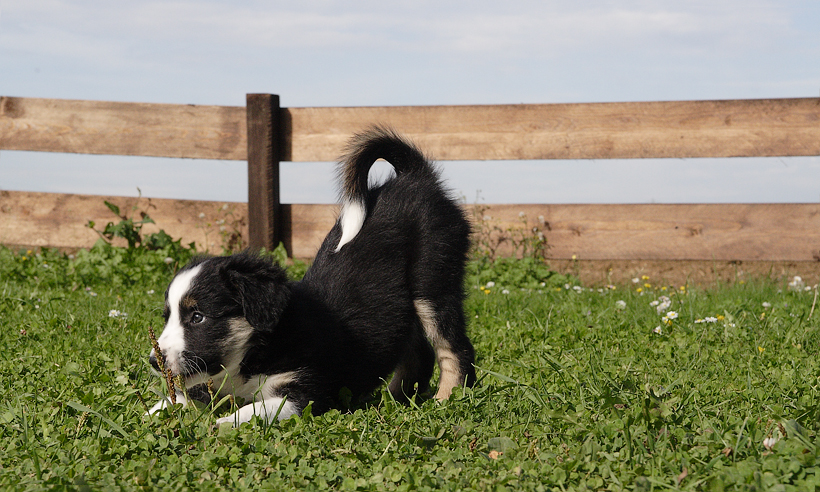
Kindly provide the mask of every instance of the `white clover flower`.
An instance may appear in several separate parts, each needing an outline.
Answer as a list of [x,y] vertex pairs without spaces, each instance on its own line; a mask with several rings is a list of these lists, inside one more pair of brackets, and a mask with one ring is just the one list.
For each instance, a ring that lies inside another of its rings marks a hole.
[[511,293],[510,292],[508,289],[503,289],[501,293],[506,295]]
[[166,257],[164,260],[164,261],[166,264],[170,264],[174,262],[173,258],[169,257]]
[[520,211],[518,215],[519,217],[520,218],[526,217],[525,216],[526,214],[522,211],[521,212]]
[[570,289],[570,285],[568,284],[564,284],[564,288],[565,290],[569,290]]
[[488,281],[485,287],[488,289],[493,288],[495,286],[495,282],[491,281]]
[[622,300],[617,300],[615,303],[616,308],[622,310],[626,308],[627,306],[626,302]]
[[200,212],[198,216],[200,219],[204,219],[206,216],[204,212]]
[[771,307],[772,306],[771,303],[767,302],[763,302],[761,306],[767,309]]
[[579,286],[573,286],[573,290],[574,290],[578,293],[580,293],[584,291],[583,287]]
[[771,450],[774,446],[779,440],[778,438],[774,437],[768,437],[763,440],[762,444],[767,450]]
[[653,300],[655,301],[650,302],[650,306],[654,307],[659,305],[659,301],[657,300]]
[[793,279],[788,285],[789,290],[796,291],[804,290],[805,284],[801,277],[799,276],[794,276]]
[[111,318],[125,318],[127,317],[127,313],[114,309],[113,309],[109,311],[108,316]]
[[661,296],[658,300],[658,305],[650,304],[656,307],[657,314],[661,314],[666,311],[670,308],[672,303],[670,298],[666,296]]
[[633,284],[636,284],[640,282],[640,279],[636,277],[631,280]]
[[152,289],[150,290],[148,290],[147,293],[149,295],[151,295],[155,293],[156,292]]

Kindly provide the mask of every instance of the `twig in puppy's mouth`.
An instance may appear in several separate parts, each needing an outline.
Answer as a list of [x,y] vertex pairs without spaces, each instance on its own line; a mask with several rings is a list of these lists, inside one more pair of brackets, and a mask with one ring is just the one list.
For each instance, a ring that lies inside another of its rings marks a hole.
[[176,404],[176,393],[174,383],[174,378],[170,370],[165,368],[164,361],[164,357],[160,348],[152,327],[148,326],[149,336],[151,341],[160,371],[166,382],[172,406]]

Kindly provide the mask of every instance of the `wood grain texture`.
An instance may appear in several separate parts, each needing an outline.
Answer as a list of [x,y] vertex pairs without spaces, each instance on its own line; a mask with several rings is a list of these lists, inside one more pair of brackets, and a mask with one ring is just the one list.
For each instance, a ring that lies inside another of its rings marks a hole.
[[[282,108],[281,161],[336,161],[351,135],[377,123],[391,125],[408,135],[436,160],[582,159],[783,156],[820,155],[820,98],[743,100],[466,106]],[[0,102],[0,149],[102,154],[163,156],[243,160],[247,158],[245,107],[231,107],[79,101],[1,97]]]
[[281,228],[280,183],[279,151],[280,117],[279,96],[267,94],[247,94],[247,100],[248,158],[247,162],[248,176],[248,203],[249,247],[254,250],[265,248],[272,251],[282,240]]
[[339,156],[350,135],[376,123],[391,125],[412,139],[431,156],[439,160],[601,159],[622,158],[658,158],[820,155],[820,98],[787,99],[659,102],[468,106],[318,108],[288,108],[284,119],[290,140],[285,143],[282,160],[301,161],[330,161]]
[[72,153],[238,160],[245,160],[247,151],[245,109],[241,107],[133,103],[0,97],[0,149]]
[[[521,213],[525,214],[528,228],[542,224],[550,245],[549,257],[558,260],[575,257],[580,260],[689,260],[726,261],[787,261],[810,262],[820,259],[820,204],[733,204],[677,205],[649,204],[645,205],[494,205],[481,209],[477,218],[473,206],[465,207],[474,220],[486,220],[502,228],[523,228]],[[92,219],[100,225],[117,220],[103,204],[103,200],[112,201],[124,209],[133,206],[136,198],[1,191],[0,196],[0,243],[9,245],[48,246],[66,248],[91,247],[98,237],[84,225]],[[196,241],[201,250],[221,251],[221,238],[216,220],[226,217],[225,202],[149,199],[143,198],[138,204],[153,217],[159,227],[185,242]],[[338,205],[293,205],[282,205],[283,240],[291,255],[298,258],[309,258],[315,255],[323,239],[334,223],[338,213]],[[227,203],[235,218],[247,216],[247,206],[243,203]]]
[[549,244],[549,257],[557,259],[606,260],[647,260],[820,261],[820,204],[681,204],[597,205],[495,205],[487,207],[476,220],[486,219],[502,228],[521,227],[521,212],[527,217],[529,227],[538,226],[543,216],[545,233]]
[[236,202],[216,202],[130,197],[7,191],[0,190],[0,244],[18,247],[54,247],[67,249],[90,248],[100,237],[85,225],[90,221],[94,221],[99,231],[109,222],[117,223],[119,219],[103,204],[106,200],[118,206],[122,212],[132,213],[133,206],[145,212],[157,223],[145,225],[143,232],[150,233],[163,229],[174,238],[182,238],[184,244],[195,242],[199,251],[221,252],[223,242],[220,227],[225,226],[231,231],[235,221],[243,237],[247,238],[247,226],[241,222],[247,217],[247,204]]
[[315,204],[282,204],[283,228],[283,241],[290,256],[297,258],[313,258],[321,245],[323,240],[335,223],[339,213],[339,205]]

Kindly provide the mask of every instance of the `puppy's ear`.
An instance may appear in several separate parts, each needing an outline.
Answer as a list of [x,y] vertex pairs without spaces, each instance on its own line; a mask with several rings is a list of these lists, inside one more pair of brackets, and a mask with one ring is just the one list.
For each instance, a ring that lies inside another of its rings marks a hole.
[[290,290],[286,273],[280,266],[270,261],[248,253],[240,253],[229,258],[223,273],[227,282],[233,289],[237,301],[242,307],[246,319],[250,325],[257,329],[270,331],[274,329],[287,305],[290,297]]

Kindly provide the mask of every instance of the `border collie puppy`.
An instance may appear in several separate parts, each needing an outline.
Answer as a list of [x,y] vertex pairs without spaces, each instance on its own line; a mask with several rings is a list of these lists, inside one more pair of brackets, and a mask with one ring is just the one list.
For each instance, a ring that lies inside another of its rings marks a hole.
[[[339,168],[342,204],[340,217],[325,239],[303,281],[291,283],[280,266],[247,252],[225,257],[199,257],[179,271],[168,287],[164,312],[165,326],[158,342],[167,370],[182,377],[190,395],[207,393],[199,386],[213,379],[213,388],[242,398],[247,403],[236,412],[217,421],[239,425],[257,415],[269,422],[298,414],[312,401],[314,414],[362,401],[392,374],[389,390],[399,401],[428,390],[436,359],[441,373],[436,399],[447,399],[454,387],[475,383],[474,350],[466,334],[463,281],[471,228],[462,211],[442,185],[437,171],[414,145],[389,129],[376,127],[353,138]],[[394,167],[396,174],[381,186],[369,188],[368,173],[374,162],[381,157]],[[164,408],[167,400],[161,400],[148,413]],[[157,369],[157,356],[152,349],[149,362]],[[175,399],[186,403],[180,388]]]

